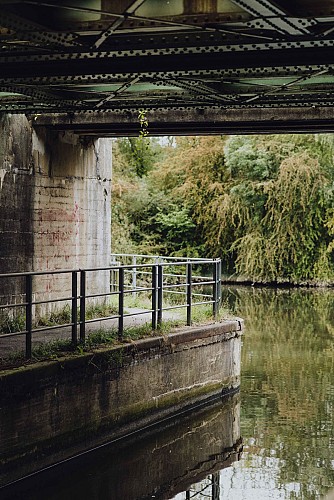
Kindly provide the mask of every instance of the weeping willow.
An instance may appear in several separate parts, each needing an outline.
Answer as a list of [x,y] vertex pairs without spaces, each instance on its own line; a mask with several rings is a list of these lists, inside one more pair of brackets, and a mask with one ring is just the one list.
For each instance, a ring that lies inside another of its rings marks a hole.
[[329,277],[331,273],[331,259],[330,244],[326,239],[326,211],[327,201],[326,190],[329,186],[329,180],[323,172],[318,160],[305,152],[286,159],[281,163],[277,179],[267,183],[264,188],[267,198],[265,205],[265,214],[256,232],[245,234],[234,243],[234,248],[237,252],[236,266],[238,271],[251,277],[256,280],[261,279],[275,281],[284,280],[295,281],[319,279]]

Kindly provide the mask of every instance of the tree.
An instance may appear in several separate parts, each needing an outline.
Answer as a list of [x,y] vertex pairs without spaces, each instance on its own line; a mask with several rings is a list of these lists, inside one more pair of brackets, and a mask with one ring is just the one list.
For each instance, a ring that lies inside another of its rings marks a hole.
[[124,146],[129,143],[119,142],[119,148],[123,163],[127,163],[128,171],[119,182],[128,182],[127,188],[123,190],[120,202],[126,214],[129,231],[128,236],[138,251],[175,255],[186,254],[191,256],[222,257],[225,273],[230,274],[236,272],[248,279],[259,281],[298,281],[332,279],[334,275],[333,250],[334,219],[333,202],[334,183],[333,154],[334,148],[331,136],[310,135],[291,135],[177,138],[160,147],[159,157],[151,154],[144,169],[134,168],[133,158]]

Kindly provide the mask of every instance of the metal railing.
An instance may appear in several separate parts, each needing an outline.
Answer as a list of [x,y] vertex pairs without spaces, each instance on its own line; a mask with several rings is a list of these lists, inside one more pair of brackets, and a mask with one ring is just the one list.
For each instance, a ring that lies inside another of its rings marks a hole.
[[[217,318],[221,293],[221,265],[219,259],[192,259],[170,258],[158,256],[121,255],[113,256],[113,263],[107,267],[7,274],[0,274],[0,290],[10,287],[11,281],[19,284],[21,292],[15,295],[13,301],[3,300],[6,294],[2,293],[2,303],[0,303],[0,320],[8,315],[12,318],[18,317],[17,310],[21,311],[24,324],[23,329],[0,334],[0,354],[2,340],[9,337],[25,336],[25,354],[28,359],[32,357],[32,343],[34,334],[42,332],[46,333],[67,328],[71,331],[71,344],[85,343],[86,338],[86,328],[88,324],[110,320],[116,321],[119,340],[123,340],[123,335],[126,317],[145,315],[150,314],[150,322],[153,330],[159,328],[163,319],[163,312],[186,308],[186,325],[192,325],[192,308],[204,304],[212,304],[213,317]],[[61,304],[70,309],[70,320],[62,324],[38,326],[38,309],[49,308],[55,312]],[[105,316],[87,319],[86,314],[87,304],[105,304],[114,298],[117,313]],[[125,300],[127,296],[135,298],[139,305],[144,294],[146,303],[142,310],[128,312],[125,308]],[[131,264],[123,264],[124,259],[131,259]],[[146,259],[146,263],[137,263],[141,259]],[[43,281],[43,287],[38,281]],[[93,282],[93,287],[88,286]]]

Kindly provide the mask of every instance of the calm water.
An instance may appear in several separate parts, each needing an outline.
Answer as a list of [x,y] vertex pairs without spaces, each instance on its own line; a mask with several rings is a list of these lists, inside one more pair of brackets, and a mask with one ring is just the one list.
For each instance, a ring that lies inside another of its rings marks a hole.
[[233,500],[264,499],[320,499],[334,484],[334,290],[278,290],[243,288],[224,289],[224,300],[239,315],[246,319],[246,331],[243,341],[242,360],[241,415],[241,432],[244,442],[244,451],[240,461],[220,472],[220,495],[216,498]]
[[[238,500],[297,499],[321,499],[334,483],[334,290],[278,290],[243,288],[223,288],[223,299],[237,315],[245,318],[246,330],[243,340],[241,394],[205,409],[195,415],[180,418],[163,429],[138,441],[117,448],[113,445],[80,461],[21,486],[18,491],[10,492],[3,498],[90,500],[189,499]],[[243,437],[244,448],[240,458],[238,437]]]

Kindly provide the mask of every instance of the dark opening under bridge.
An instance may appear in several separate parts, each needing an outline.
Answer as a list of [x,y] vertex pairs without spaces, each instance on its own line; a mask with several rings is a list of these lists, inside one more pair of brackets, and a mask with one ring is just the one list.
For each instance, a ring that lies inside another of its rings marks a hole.
[[227,133],[327,131],[333,131],[333,61],[334,15],[333,3],[328,0],[274,0],[118,0],[2,1],[0,13],[0,112],[25,113],[32,117],[35,126],[47,126],[59,130],[71,130],[83,135],[111,136],[139,134],[138,109],[146,110],[150,134]]

